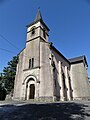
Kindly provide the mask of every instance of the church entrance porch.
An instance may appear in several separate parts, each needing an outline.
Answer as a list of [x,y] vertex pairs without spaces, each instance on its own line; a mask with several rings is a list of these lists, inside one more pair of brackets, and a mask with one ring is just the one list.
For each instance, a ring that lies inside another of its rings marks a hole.
[[24,81],[23,85],[23,89],[22,93],[24,100],[37,99],[39,96],[39,90],[38,92],[39,87],[38,89],[39,85],[38,86],[39,82],[38,84],[36,77],[30,75],[29,77],[28,75]]
[[25,100],[34,99],[35,97],[35,80],[31,78],[29,79],[28,80],[26,84],[26,89],[25,96]]

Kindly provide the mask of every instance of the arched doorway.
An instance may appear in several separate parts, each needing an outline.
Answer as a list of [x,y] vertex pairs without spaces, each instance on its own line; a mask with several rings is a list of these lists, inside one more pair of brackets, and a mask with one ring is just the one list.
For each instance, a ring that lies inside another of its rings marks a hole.
[[35,89],[36,88],[35,85],[36,84],[35,79],[31,78],[27,79],[27,80],[25,84],[25,100],[34,99],[35,99],[35,92],[36,94]]
[[37,89],[37,78],[34,76],[31,75],[27,76],[23,83],[24,84],[23,89],[23,93],[25,94],[23,94],[25,98],[25,100],[34,99],[36,99],[38,94],[37,91],[38,87]]
[[34,84],[30,84],[30,89],[29,87],[30,90],[29,95],[29,99],[34,99],[35,93],[35,85]]

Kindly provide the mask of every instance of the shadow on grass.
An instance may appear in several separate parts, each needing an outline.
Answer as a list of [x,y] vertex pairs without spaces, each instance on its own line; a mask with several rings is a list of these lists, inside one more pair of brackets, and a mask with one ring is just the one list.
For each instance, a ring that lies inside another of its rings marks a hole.
[[90,114],[87,113],[87,111],[85,111],[85,108],[89,107],[87,105],[79,104],[73,102],[71,103],[55,103],[39,104],[29,104],[20,106],[12,105],[4,105],[0,107],[0,120],[85,120],[85,116],[90,117]]

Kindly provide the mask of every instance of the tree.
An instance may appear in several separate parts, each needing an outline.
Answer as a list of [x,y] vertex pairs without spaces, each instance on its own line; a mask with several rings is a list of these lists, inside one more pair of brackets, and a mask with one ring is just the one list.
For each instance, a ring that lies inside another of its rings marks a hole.
[[5,88],[6,90],[7,88],[7,92],[8,94],[13,91],[14,85],[15,76],[16,72],[16,68],[18,61],[18,56],[14,56],[12,60],[8,62],[8,66],[6,67],[4,67],[2,75],[2,79],[1,77],[2,81],[2,83]]
[[5,100],[5,99],[7,92],[6,88],[4,86],[2,73],[0,73],[0,100]]

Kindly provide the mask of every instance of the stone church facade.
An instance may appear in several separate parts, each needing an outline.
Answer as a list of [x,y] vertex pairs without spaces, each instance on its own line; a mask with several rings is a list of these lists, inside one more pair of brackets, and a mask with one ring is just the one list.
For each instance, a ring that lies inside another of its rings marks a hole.
[[16,77],[15,78],[14,90],[13,99],[18,100],[27,100],[31,99],[47,101],[57,101],[73,100],[77,99],[80,100],[85,99],[89,99],[90,97],[89,83],[88,79],[88,75],[87,71],[88,65],[85,56],[82,56],[70,59],[65,58],[53,45],[53,44],[48,41],[49,33],[49,29],[47,25],[44,22],[41,15],[40,11],[39,9],[36,18],[31,24],[27,25],[27,31],[26,46],[19,54],[19,61],[17,65]]

